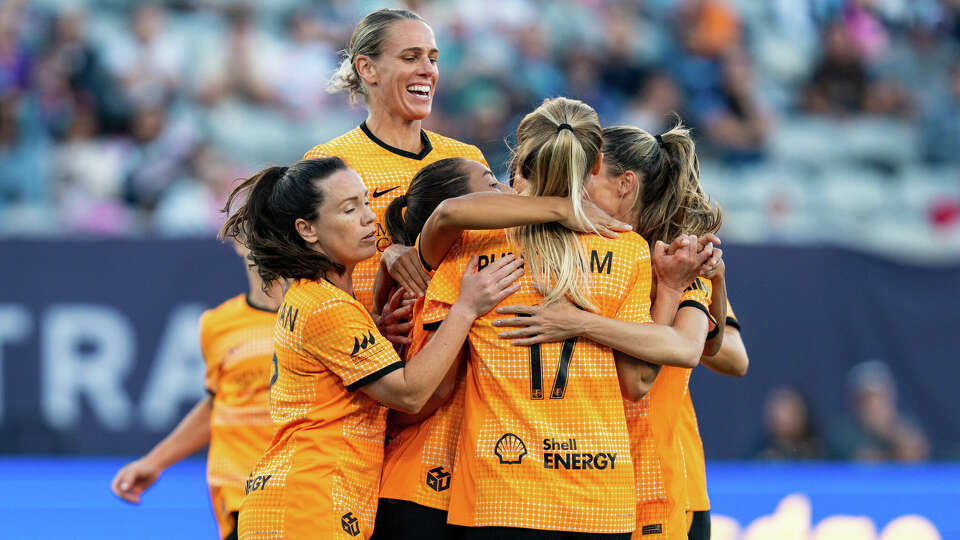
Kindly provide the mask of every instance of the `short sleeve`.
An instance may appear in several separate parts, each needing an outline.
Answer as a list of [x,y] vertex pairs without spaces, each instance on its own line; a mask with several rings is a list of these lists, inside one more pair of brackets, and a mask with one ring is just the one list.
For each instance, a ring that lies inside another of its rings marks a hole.
[[708,339],[712,338],[717,334],[719,330],[718,326],[709,311],[712,295],[712,285],[710,281],[699,277],[698,276],[684,292],[681,298],[679,308],[692,307],[701,310],[706,316],[708,320]]
[[423,317],[425,330],[436,330],[452,306],[458,300],[463,273],[469,261],[464,259],[464,252],[463,245],[465,233],[449,250],[444,260],[434,272],[428,287],[425,299]]
[[628,322],[641,323],[651,323],[652,319],[650,314],[651,302],[650,297],[651,293],[652,271],[649,250],[646,250],[636,261],[633,281],[627,294],[616,313],[616,319]]
[[741,327],[739,320],[734,312],[728,298],[727,303],[727,310],[726,325],[734,328],[740,331]]
[[324,144],[319,144],[308,151],[304,154],[303,159],[316,159],[321,158],[330,157],[325,148]]
[[201,351],[205,364],[205,372],[204,385],[208,394],[212,396],[216,394],[219,390],[220,364],[214,356],[213,350],[214,332],[211,321],[211,311],[208,310],[203,313],[199,320],[198,329]]
[[339,377],[348,391],[353,391],[373,382],[393,371],[402,367],[402,362],[390,342],[380,334],[371,318],[359,303],[336,300],[311,313],[303,328],[303,349]]

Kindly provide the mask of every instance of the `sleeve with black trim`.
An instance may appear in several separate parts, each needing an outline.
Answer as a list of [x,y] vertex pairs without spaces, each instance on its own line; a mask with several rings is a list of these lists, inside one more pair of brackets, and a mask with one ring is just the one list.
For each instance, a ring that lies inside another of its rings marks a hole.
[[728,298],[727,301],[727,310],[726,325],[735,328],[736,330],[741,331],[741,326],[739,320],[735,314],[731,305]]
[[681,302],[678,309],[686,307],[692,307],[701,310],[706,316],[708,320],[708,331],[707,340],[711,339],[717,335],[719,331],[719,327],[709,312],[712,296],[712,283],[708,280],[698,277],[691,284],[684,292],[681,298]]
[[380,334],[373,320],[360,303],[355,301],[336,300],[311,313],[304,325],[303,334],[304,350],[339,377],[348,391],[353,391],[377,380],[389,373],[401,368],[403,364],[390,342]]

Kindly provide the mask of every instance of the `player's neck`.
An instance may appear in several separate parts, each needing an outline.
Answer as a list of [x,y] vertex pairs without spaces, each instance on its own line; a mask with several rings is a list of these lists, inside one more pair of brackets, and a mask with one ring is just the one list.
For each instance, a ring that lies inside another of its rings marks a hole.
[[347,267],[341,274],[334,271],[331,271],[326,274],[325,279],[332,284],[343,291],[352,296],[354,296],[354,292],[352,284],[352,279],[353,267]]
[[395,148],[415,154],[419,154],[423,149],[423,141],[421,137],[421,120],[409,121],[397,118],[385,113],[370,111],[365,122],[367,129],[379,140]]
[[276,311],[283,300],[283,292],[281,280],[275,282],[264,291],[262,279],[250,268],[248,268],[248,277],[249,287],[247,297],[249,303],[258,308],[267,310]]

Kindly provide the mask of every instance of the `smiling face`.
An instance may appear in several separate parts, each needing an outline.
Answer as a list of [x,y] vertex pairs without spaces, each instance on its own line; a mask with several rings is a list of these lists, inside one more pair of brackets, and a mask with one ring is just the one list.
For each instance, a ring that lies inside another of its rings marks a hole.
[[439,74],[437,66],[438,51],[433,32],[424,22],[412,18],[393,22],[389,27],[379,55],[375,60],[365,56],[358,57],[356,67],[366,87],[369,107],[383,107],[390,115],[409,121],[422,120],[429,116]]
[[373,256],[376,251],[376,234],[375,215],[369,206],[367,190],[358,174],[351,169],[343,169],[320,181],[320,187],[325,195],[324,201],[317,210],[317,218],[311,221],[297,219],[297,228],[306,243],[314,249],[323,253],[333,260],[348,268],[352,268],[357,263]]

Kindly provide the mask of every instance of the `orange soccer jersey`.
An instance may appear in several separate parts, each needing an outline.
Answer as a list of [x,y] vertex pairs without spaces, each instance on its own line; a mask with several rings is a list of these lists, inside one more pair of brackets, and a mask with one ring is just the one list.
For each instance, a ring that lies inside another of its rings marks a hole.
[[[448,507],[454,462],[463,412],[465,382],[462,369],[457,378],[453,395],[430,416],[419,423],[398,427],[393,431],[385,452],[380,497],[409,501],[424,506],[446,511]],[[410,334],[411,342],[407,349],[406,357],[408,361],[421,350],[438,324],[424,324],[423,299],[419,299],[414,308],[413,327]]]
[[[466,378],[465,405],[448,511],[449,523],[467,526],[494,526],[595,533],[620,533],[632,531],[635,525],[634,476],[620,390],[612,350],[588,340],[575,339],[530,347],[516,347],[497,337],[501,330],[491,325],[500,315],[493,311],[475,321],[469,334],[470,354]],[[640,322],[649,320],[651,270],[647,243],[637,234],[627,233],[614,240],[592,235],[579,236],[590,266],[590,296],[602,315]],[[435,273],[427,293],[428,310],[432,304],[449,307],[458,297],[461,277],[473,255],[479,256],[479,269],[514,250],[503,231],[465,232]],[[520,279],[521,289],[500,304],[538,304],[542,299],[528,273]],[[433,323],[443,317],[443,309],[429,312],[424,321]]]
[[[688,511],[706,511],[710,509],[710,505],[706,487],[705,468],[705,458],[696,415],[691,398],[688,391],[685,399],[678,429],[685,458],[688,490]],[[728,300],[726,324],[739,330],[740,325]]]
[[326,143],[316,146],[304,155],[304,159],[338,156],[360,175],[370,194],[371,208],[376,216],[377,252],[375,256],[360,263],[354,268],[353,281],[355,296],[369,311],[373,306],[373,286],[381,254],[392,242],[384,223],[384,214],[389,203],[399,195],[405,194],[414,175],[425,166],[445,158],[460,157],[487,164],[478,148],[431,132],[421,131],[421,137],[424,148],[418,155],[395,148],[375,137],[362,122],[360,126]]
[[273,334],[276,312],[253,307],[244,295],[239,295],[202,314],[200,321],[200,336],[201,348],[206,364],[205,386],[213,399],[210,441],[208,454],[207,475],[211,498],[221,537],[225,537],[235,526],[235,513],[239,510],[247,474],[270,443],[273,433],[269,412],[269,381],[272,369]]
[[328,282],[301,280],[290,286],[278,313],[274,337],[275,350],[270,412],[277,431],[268,450],[260,459],[247,479],[239,526],[239,538],[369,538],[374,525],[385,435],[386,409],[358,389],[403,366],[391,345],[378,331],[370,315],[358,301]]
[[[631,438],[637,483],[637,525],[633,538],[687,539],[686,515],[687,503],[687,482],[684,463],[684,455],[678,432],[679,417],[687,389],[691,369],[663,365],[648,395],[638,402],[624,401]],[[693,307],[703,310],[710,321],[711,332],[717,330],[709,314],[711,283],[698,277],[684,293],[680,307]]]

